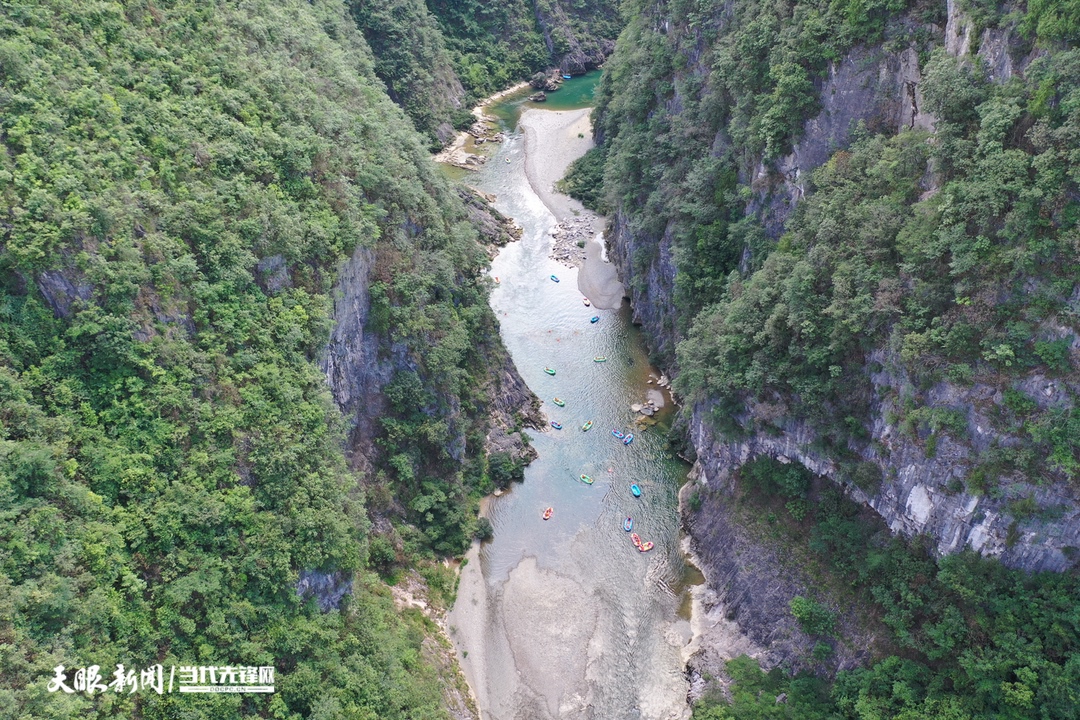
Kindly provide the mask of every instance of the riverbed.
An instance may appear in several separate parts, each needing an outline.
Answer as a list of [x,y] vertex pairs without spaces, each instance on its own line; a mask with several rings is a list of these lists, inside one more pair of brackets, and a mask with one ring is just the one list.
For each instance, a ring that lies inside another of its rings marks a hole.
[[[554,194],[549,186],[571,160],[590,147],[586,108],[563,107],[553,110],[524,107],[522,98],[513,96],[491,109],[511,131],[480,171],[468,174],[468,183],[497,197],[496,207],[523,227],[522,240],[508,246],[493,260],[491,274],[499,279],[490,297],[504,342],[527,384],[542,399],[544,414],[564,427],[529,433],[540,457],[527,468],[524,481],[483,506],[496,531],[492,540],[469,551],[449,623],[460,661],[486,720],[539,720],[561,718],[676,720],[689,717],[682,651],[692,637],[690,622],[678,616],[687,568],[679,536],[676,496],[689,468],[666,451],[665,438],[673,407],[670,396],[655,383],[661,374],[649,364],[643,339],[630,321],[629,305],[617,298],[603,309],[584,303],[577,271],[551,260],[552,232],[558,220],[585,211],[577,202]],[[655,544],[652,552],[639,553],[622,525],[628,516],[641,539]],[[629,408],[650,398],[662,407],[648,419]],[[609,271],[598,243],[589,255],[596,272]],[[635,434],[630,446],[614,437],[611,430]],[[634,482],[642,489],[640,499],[630,492]],[[550,521],[541,519],[546,507],[554,509]],[[519,123],[529,128],[529,139],[518,129]]]

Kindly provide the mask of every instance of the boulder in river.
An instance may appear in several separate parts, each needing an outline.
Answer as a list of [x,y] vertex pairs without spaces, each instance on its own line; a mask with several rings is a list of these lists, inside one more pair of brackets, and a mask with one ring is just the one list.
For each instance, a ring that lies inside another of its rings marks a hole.
[[535,102],[544,102],[548,99],[544,92],[537,92],[529,97],[529,100]]

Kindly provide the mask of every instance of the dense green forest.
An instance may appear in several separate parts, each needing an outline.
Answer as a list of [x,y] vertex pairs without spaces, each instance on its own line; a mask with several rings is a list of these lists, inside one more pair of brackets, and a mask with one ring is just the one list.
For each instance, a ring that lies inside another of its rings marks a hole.
[[[505,457],[490,472],[483,454],[484,372],[504,360],[481,271],[488,261],[463,205],[430,163],[424,144],[375,75],[375,60],[345,6],[332,2],[42,2],[6,2],[0,19],[0,718],[114,717],[443,718],[446,679],[432,665],[433,628],[419,613],[399,614],[367,558],[382,572],[463,549],[476,528],[475,501],[481,489],[519,472]],[[361,477],[345,461],[346,426],[318,365],[331,324],[337,268],[356,252],[373,258],[371,328],[395,371],[374,473]],[[54,668],[100,665],[108,683],[117,662],[136,669],[153,665],[272,665],[278,673],[274,695],[65,694],[45,691]],[[300,578],[322,580],[337,593],[297,595]],[[435,592],[453,593],[447,578],[427,569]],[[371,537],[369,508],[389,530]]]
[[355,1],[350,4],[351,12],[375,56],[374,72],[386,85],[389,96],[406,111],[417,129],[429,136],[434,144],[441,145],[452,136],[452,128],[468,127],[474,121],[442,35],[435,21],[422,0],[396,0],[392,2]]
[[[1080,207],[1073,197],[1077,174],[1071,138],[1080,126],[1080,116],[1066,111],[1080,98],[1079,54],[1073,51],[1042,58],[1029,72],[1026,84],[990,85],[943,53],[933,53],[927,66],[926,102],[939,120],[933,145],[918,131],[891,137],[866,133],[812,175],[813,193],[799,208],[779,244],[752,275],[731,278],[719,300],[696,318],[687,342],[680,347],[681,386],[688,394],[707,393],[729,406],[744,394],[776,391],[797,399],[795,411],[830,427],[835,445],[846,443],[845,417],[865,418],[870,395],[864,367],[868,350],[885,345],[898,355],[907,370],[928,387],[944,376],[962,385],[1008,383],[1002,378],[1036,369],[1051,377],[1075,373],[1070,354],[1071,332],[1057,328],[1073,313],[1075,280],[1080,270],[1076,230]],[[1068,408],[1040,409],[1018,390],[1001,428],[1019,423],[1025,444],[999,449],[985,459],[1038,480],[1045,474],[1076,478],[1080,465],[1080,414]],[[921,180],[930,161],[939,173],[940,190],[925,198]],[[934,432],[967,432],[945,418],[934,422]],[[1055,88],[1056,97],[1039,98],[1039,89]]]
[[567,72],[579,73],[600,65],[611,50],[622,25],[617,0],[512,0],[496,3],[478,0],[350,0],[351,12],[376,56],[375,73],[386,83],[390,96],[404,108],[418,129],[439,146],[451,137],[450,127],[464,128],[474,122],[469,109],[479,100],[538,73],[565,64]]
[[[804,563],[814,565],[825,591],[857,605],[888,632],[877,642],[893,652],[869,667],[840,673],[833,684],[809,672],[793,677],[778,667],[766,675],[750,658],[740,657],[727,664],[734,686],[730,703],[709,695],[696,708],[694,717],[709,720],[787,718],[802,720],[902,718],[908,720],[999,718],[1075,718],[1080,698],[1080,578],[1074,574],[1042,573],[1026,574],[968,552],[937,560],[922,539],[909,540],[894,536],[880,520],[874,520],[827,479],[817,478],[799,464],[783,465],[770,458],[761,458],[742,466],[736,497],[742,523],[763,526]],[[836,614],[817,598],[795,597],[790,609],[804,631],[816,639],[813,654],[825,669],[835,648],[845,640],[835,631]]]
[[529,78],[534,72],[568,62],[567,71],[579,73],[602,62],[606,52],[605,47],[617,37],[622,25],[618,0],[510,0],[494,3],[483,0],[428,0],[428,7],[437,19],[463,83],[475,100]]
[[[649,329],[662,339],[655,359],[677,372],[675,388],[726,439],[780,435],[795,421],[815,432],[814,451],[838,464],[839,478],[872,495],[882,481],[880,470],[853,450],[867,446],[876,390],[870,377],[887,357],[890,373],[910,379],[910,390],[895,397],[887,421],[931,458],[943,437],[967,443],[969,427],[962,407],[936,406],[926,398],[935,386],[992,394],[991,441],[947,490],[998,499],[1012,521],[1010,543],[1028,518],[1054,519],[1023,487],[1075,486],[1080,478],[1080,414],[1076,394],[1080,259],[1080,62],[1075,7],[1069,3],[959,2],[973,23],[971,55],[960,59],[943,50],[946,4],[910,0],[796,2],[675,0],[626,3],[627,24],[602,81],[594,126],[600,147],[576,165],[564,185],[587,202],[610,208],[628,248],[629,289],[659,306]],[[702,718],[1075,718],[1080,702],[1080,607],[1076,575],[1026,574],[966,554],[937,561],[918,538],[910,545],[865,522],[839,492],[810,491],[809,479],[760,469],[762,516],[786,518],[842,584],[853,587],[866,611],[884,617],[894,655],[834,680],[762,672],[745,658],[728,665],[735,684],[729,703],[712,698],[694,713]],[[852,126],[842,147],[830,146],[823,165],[792,180],[783,163],[823,105],[822,89],[835,62],[871,64],[911,48],[920,63],[919,110],[933,117],[932,126],[897,131],[895,119]],[[976,55],[983,30],[997,30],[1019,70],[1005,78]],[[809,634],[828,639],[829,617],[809,600],[791,608]],[[799,203],[779,228],[771,213],[786,183],[798,183]],[[1061,400],[1041,402],[1020,382],[1035,375],[1063,390]],[[659,285],[660,248],[669,242],[675,270],[672,288]],[[742,481],[754,484],[753,464],[744,469]]]

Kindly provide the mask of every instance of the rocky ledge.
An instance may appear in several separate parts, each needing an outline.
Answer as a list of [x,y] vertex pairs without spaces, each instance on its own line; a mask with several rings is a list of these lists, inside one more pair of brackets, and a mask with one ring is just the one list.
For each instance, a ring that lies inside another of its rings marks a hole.
[[579,268],[584,264],[586,257],[585,243],[595,235],[594,228],[596,216],[587,212],[559,223],[552,231],[554,242],[550,257],[568,267]]
[[451,144],[434,156],[435,161],[468,170],[475,170],[487,162],[487,156],[471,152],[467,149],[470,138],[473,148],[490,143],[502,143],[505,139],[505,133],[499,130],[498,119],[474,109],[477,118],[473,125],[466,131],[459,134]]
[[511,242],[521,238],[522,230],[514,221],[494,208],[496,196],[468,186],[460,186],[457,193],[464,203],[471,222],[477,229],[489,257],[494,258],[500,248]]

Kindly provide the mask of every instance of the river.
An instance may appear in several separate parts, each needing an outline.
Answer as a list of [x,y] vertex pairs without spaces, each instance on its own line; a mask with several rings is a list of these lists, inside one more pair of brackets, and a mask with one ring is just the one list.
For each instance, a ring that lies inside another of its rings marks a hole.
[[[524,136],[515,129],[526,91],[487,109],[512,131],[481,170],[467,176],[470,185],[497,196],[496,207],[523,227],[522,241],[510,244],[493,260],[491,273],[500,280],[490,296],[504,342],[527,384],[543,402],[543,413],[564,427],[529,433],[540,457],[526,469],[524,482],[485,502],[483,510],[495,528],[493,539],[469,551],[449,623],[459,658],[486,720],[538,720],[562,718],[669,720],[688,717],[683,651],[692,634],[683,611],[687,568],[680,542],[676,496],[689,468],[664,450],[672,409],[670,396],[648,380],[661,376],[649,363],[643,338],[630,321],[629,304],[607,311],[584,306],[575,270],[549,259],[556,218],[532,188],[525,175]],[[597,74],[569,81],[546,107],[567,110],[588,105]],[[666,406],[646,426],[640,425],[630,407],[651,398]],[[637,552],[622,524],[628,515],[641,539],[656,544],[650,553]],[[628,447],[612,435],[612,428],[635,434]],[[631,495],[631,483],[641,486],[641,498]],[[541,519],[546,507],[555,510],[550,521]],[[590,419],[595,424],[587,433],[580,428]],[[562,408],[551,402],[556,395],[566,403]],[[580,480],[582,473],[594,479],[591,485]]]

